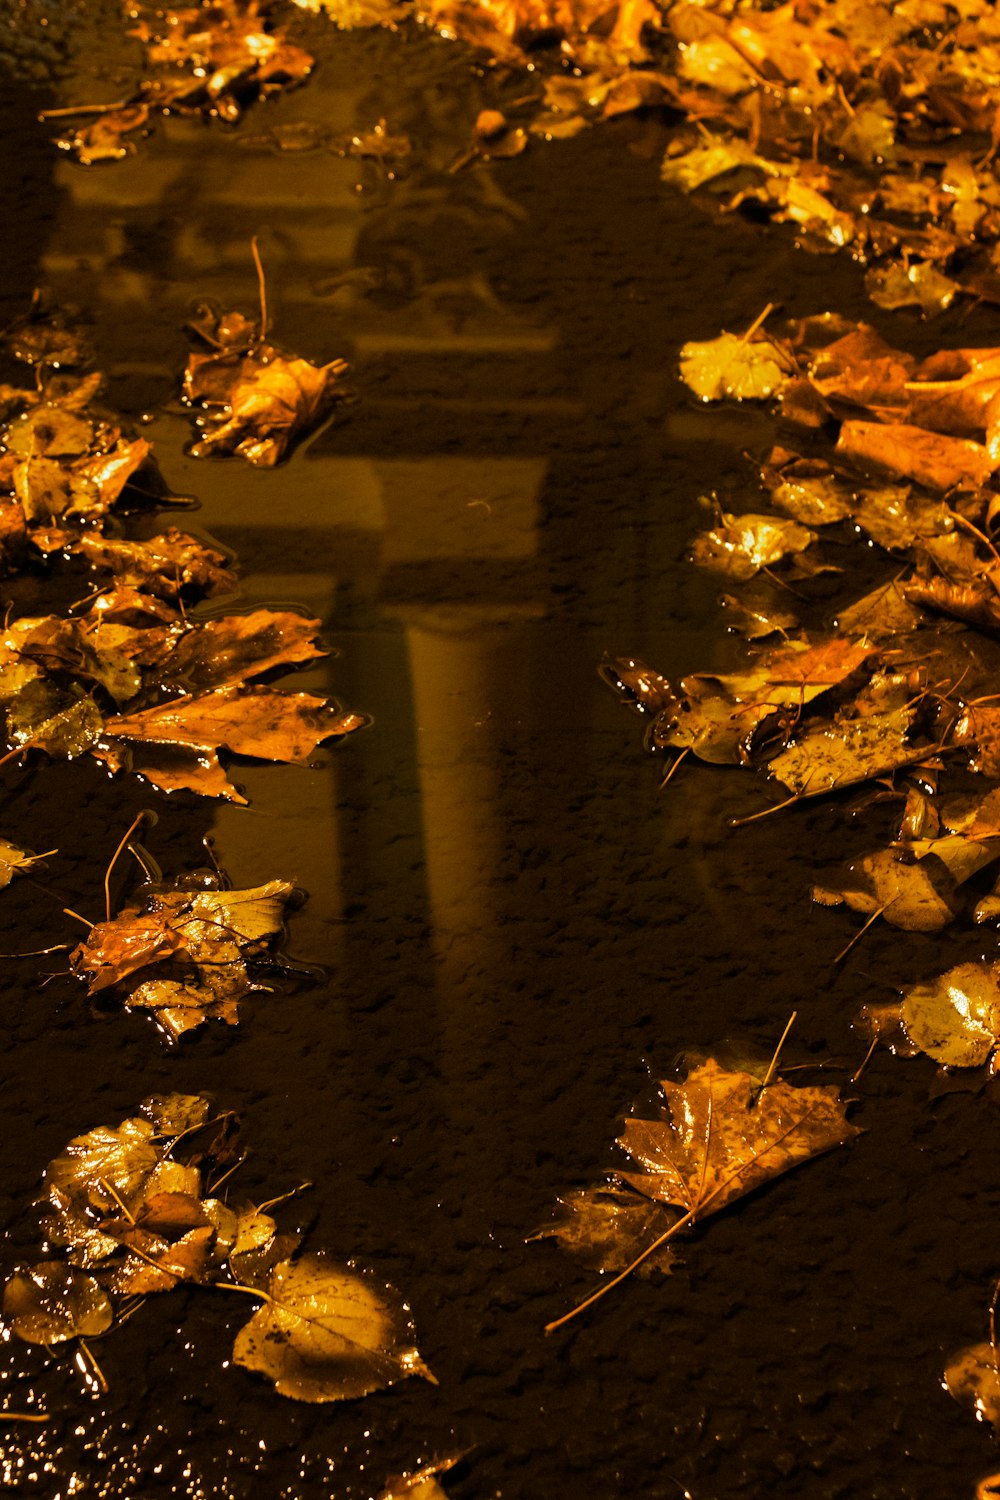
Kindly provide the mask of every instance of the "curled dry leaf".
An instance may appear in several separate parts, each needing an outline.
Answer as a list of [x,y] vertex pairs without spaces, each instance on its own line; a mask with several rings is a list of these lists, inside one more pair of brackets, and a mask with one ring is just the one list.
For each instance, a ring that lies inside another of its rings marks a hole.
[[63,1262],[44,1262],[14,1273],[6,1283],[3,1298],[3,1323],[25,1342],[51,1345],[77,1337],[95,1337],[107,1331],[114,1318],[112,1305],[105,1291],[94,1278]]
[[237,1336],[232,1354],[235,1363],[268,1377],[280,1394],[311,1403],[359,1397],[415,1374],[434,1380],[412,1343],[413,1332],[407,1309],[392,1288],[377,1286],[372,1278],[319,1254],[308,1254],[293,1262],[282,1262],[272,1269],[265,1303]]
[[247,353],[225,349],[190,356],[185,374],[183,393],[186,401],[207,411],[208,431],[190,450],[197,457],[236,453],[257,466],[272,467],[286,455],[293,443],[315,427],[327,416],[339,394],[335,386],[348,367],[340,358],[320,367],[298,357],[284,355],[270,345],[257,342]]

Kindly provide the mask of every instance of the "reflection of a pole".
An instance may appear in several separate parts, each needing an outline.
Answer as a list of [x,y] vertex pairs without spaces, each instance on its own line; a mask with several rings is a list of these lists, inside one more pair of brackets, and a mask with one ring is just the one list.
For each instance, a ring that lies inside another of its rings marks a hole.
[[456,635],[426,628],[416,621],[409,625],[408,635],[417,735],[426,875],[436,964],[442,1041],[446,1040],[452,1018],[461,1022],[463,1047],[479,1020],[467,1002],[492,988],[501,959],[491,882],[504,854],[498,817],[497,771],[490,711],[495,672],[491,658],[496,646],[492,636]]

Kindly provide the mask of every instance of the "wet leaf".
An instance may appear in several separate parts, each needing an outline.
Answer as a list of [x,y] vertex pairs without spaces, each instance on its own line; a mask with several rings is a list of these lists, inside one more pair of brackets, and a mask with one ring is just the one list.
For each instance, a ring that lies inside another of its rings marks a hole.
[[794,521],[771,516],[750,514],[737,516],[723,512],[718,525],[711,530],[699,535],[693,545],[691,555],[694,562],[739,581],[750,579],[763,569],[772,566],[786,557],[803,551],[817,538],[814,532]]
[[[558,1200],[553,1222],[534,1232],[528,1240],[554,1238],[563,1249],[575,1255],[590,1267],[603,1273],[622,1272],[679,1217],[678,1211],[671,1212],[639,1195],[608,1185],[563,1194]],[[669,1273],[676,1258],[673,1249],[666,1245],[642,1262],[636,1273],[648,1277]]]
[[890,925],[910,931],[938,931],[950,923],[956,915],[955,884],[932,866],[920,861],[909,861],[904,850],[893,848],[876,852],[850,864],[840,885],[815,885],[811,893],[814,901],[827,906],[843,904],[854,910],[870,915],[880,913]]
[[717,1211],[760,1185],[859,1133],[847,1120],[835,1086],[796,1089],[777,1079],[762,1090],[749,1073],[724,1069],[713,1058],[690,1073],[683,1085],[664,1080],[665,1109],[661,1120],[628,1119],[620,1143],[644,1171],[621,1173],[622,1179],[651,1200],[674,1205],[698,1219]]
[[33,865],[39,857],[20,848],[7,840],[0,838],[0,889],[5,888],[11,881],[16,873],[23,871]]
[[200,1128],[208,1121],[212,1108],[210,1100],[201,1095],[191,1095],[173,1093],[166,1095],[153,1095],[146,1098],[140,1106],[139,1113],[150,1120],[159,1136],[172,1137]]
[[184,397],[191,404],[203,407],[209,413],[207,434],[196,442],[191,451],[197,457],[236,453],[257,466],[272,466],[282,459],[295,441],[318,425],[327,416],[339,394],[335,387],[348,366],[339,358],[320,368],[301,358],[282,355],[269,344],[256,344],[250,353],[217,352],[191,355],[185,374]]
[[903,423],[884,424],[860,421],[847,421],[842,425],[836,447],[837,453],[863,466],[868,465],[917,481],[932,490],[945,491],[978,488],[986,484],[996,465],[987,448],[971,440],[944,435]]
[[914,715],[912,710],[897,709],[826,725],[809,732],[772,758],[768,764],[768,772],[796,795],[814,795],[828,792],[866,780],[905,765],[914,764],[932,755],[934,747],[915,748],[908,738]]
[[780,391],[789,375],[789,358],[780,347],[766,339],[749,340],[733,334],[723,333],[717,339],[701,342],[692,341],[683,345],[680,356],[680,376],[689,387],[703,402],[726,399],[766,400]]
[[417,1373],[433,1380],[412,1342],[412,1329],[407,1311],[391,1288],[377,1286],[371,1278],[318,1254],[308,1254],[293,1262],[281,1262],[270,1275],[268,1300],[238,1334],[233,1349],[233,1361],[272,1380],[278,1393],[303,1401],[324,1402],[359,1397]]
[[113,1309],[106,1292],[94,1278],[62,1262],[43,1262],[13,1275],[6,1284],[3,1299],[3,1322],[20,1338],[28,1342],[50,1345],[78,1337],[94,1337],[106,1332],[113,1322]]
[[117,1241],[100,1228],[105,1220],[118,1214],[122,1203],[131,1211],[141,1198],[147,1184],[160,1159],[152,1142],[153,1126],[141,1119],[127,1119],[117,1128],[101,1126],[70,1141],[62,1153],[49,1164],[43,1180],[43,1197],[52,1211],[43,1224],[50,1243],[68,1248],[76,1262],[86,1267],[104,1259],[117,1248]]
[[971,1406],[978,1417],[994,1426],[1000,1426],[1000,1368],[995,1347],[990,1342],[984,1342],[961,1351],[949,1364],[945,1371],[945,1384],[950,1394],[961,1404]]
[[[254,989],[245,960],[262,954],[282,930],[285,906],[294,888],[289,882],[275,880],[252,889],[214,892],[154,891],[147,899],[147,909],[129,908],[113,921],[97,925],[70,957],[71,969],[88,982],[88,994],[95,995],[116,985],[126,1007],[148,1009],[171,1040],[212,1018],[234,1025],[238,1023],[238,1001]],[[198,1099],[186,1103],[183,1096],[168,1096],[162,1109],[202,1109]]]
[[884,308],[893,309],[918,305],[928,318],[946,309],[961,290],[960,284],[937,270],[931,262],[912,262],[907,265],[896,263],[871,269],[865,277],[866,289],[874,302]]
[[88,534],[82,535],[76,547],[95,568],[113,574],[124,585],[137,590],[145,590],[161,599],[175,600],[187,589],[201,597],[211,597],[234,591],[237,582],[221,551],[173,527],[168,527],[163,533],[144,542],[126,541]]
[[246,615],[234,615],[197,623],[175,641],[159,674],[159,683],[192,693],[237,684],[281,666],[293,665],[315,659],[325,654],[315,643],[315,636],[320,627],[319,619],[287,611],[260,609]]
[[457,1454],[437,1460],[423,1466],[419,1470],[392,1477],[377,1500],[447,1500],[446,1492],[438,1482],[437,1476],[453,1469],[461,1460],[464,1455]]
[[[154,763],[144,762],[140,770],[158,785],[181,786],[209,795],[230,795],[239,800],[226,781],[210,775],[218,768],[215,752],[220,748],[261,759],[305,763],[321,742],[350,733],[365,724],[361,716],[340,711],[328,700],[305,693],[285,694],[271,688],[233,686],[194,696],[186,696],[134,714],[112,717],[104,722],[101,756],[116,770],[126,763],[124,744],[189,747],[198,755],[188,772],[180,762],[166,767],[167,780],[160,780]],[[203,778],[206,770],[210,776],[207,789]]]
[[904,992],[902,1015],[907,1035],[920,1049],[945,1066],[974,1067],[986,1063],[1000,1040],[1000,988],[997,965],[971,962],[958,965],[925,984],[915,985]]

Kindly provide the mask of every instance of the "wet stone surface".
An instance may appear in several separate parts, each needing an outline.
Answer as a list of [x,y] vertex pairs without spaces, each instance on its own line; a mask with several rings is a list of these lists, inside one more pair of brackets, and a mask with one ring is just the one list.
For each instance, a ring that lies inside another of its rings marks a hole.
[[[237,764],[249,811],[156,792],[81,763],[4,768],[4,836],[60,855],[2,893],[8,953],[78,940],[65,908],[99,917],[105,863],[140,806],[159,813],[147,845],[168,874],[204,867],[206,835],[237,886],[288,877],[310,893],[289,926],[288,951],[323,974],[289,976],[244,1003],[240,1030],[211,1026],[168,1049],[143,1017],[90,1011],[61,954],[4,962],[0,1190],[6,1267],[36,1256],[34,1198],[44,1166],[74,1134],[127,1116],[149,1092],[208,1092],[247,1119],[240,1194],[259,1199],[308,1179],[316,1186],[283,1212],[320,1248],[371,1267],[405,1293],[438,1388],[413,1380],[361,1402],[317,1408],[284,1401],[229,1360],[242,1309],[196,1288],[153,1299],[96,1348],[111,1390],[95,1398],[70,1360],[4,1344],[3,1406],[50,1411],[46,1425],[3,1427],[0,1486],[17,1495],[361,1500],[424,1458],[468,1450],[444,1486],[457,1500],[644,1497],[648,1500],[933,1500],[969,1494],[995,1461],[990,1435],[941,1390],[946,1357],[982,1336],[996,1253],[995,1099],[959,1091],[932,1097],[933,1065],[877,1054],[857,1091],[861,1138],[712,1219],[668,1280],[630,1283],[576,1324],[546,1339],[541,1329],[589,1291],[593,1278],[552,1244],[524,1244],[559,1195],[612,1169],[621,1116],[647,1103],[681,1054],[738,1040],[768,1055],[793,1008],[800,1014],[784,1060],[849,1076],[868,1045],[852,1026],[858,1007],[941,965],[941,939],[872,932],[843,967],[832,963],[855,926],[807,898],[815,876],[871,843],[872,826],[835,801],[731,831],[725,819],[762,805],[749,779],[692,766],[663,793],[640,730],[596,678],[602,655],[638,654],[669,675],[724,665],[735,649],[719,622],[716,581],[684,563],[702,492],[737,500],[775,431],[760,413],[698,408],[674,374],[681,343],[749,322],[770,299],[794,316],[834,305],[920,348],[996,339],[995,317],[943,318],[930,334],[911,318],[873,317],[854,266],[798,253],[783,231],[708,215],[660,187],[661,121],[627,120],[507,162],[447,173],[472,119],[505,88],[455,45],[416,32],[337,35],[323,20],[296,19],[294,32],[321,60],[307,87],[249,113],[237,129],[166,119],[131,160],[84,170],[53,150],[36,110],[97,89],[112,96],[133,56],[99,6],[74,8],[57,44],[29,27],[49,16],[40,2],[0,36],[2,126],[13,158],[0,187],[10,234],[0,316],[15,317],[37,283],[86,312],[115,407],[142,416],[171,487],[201,500],[192,522],[239,553],[242,606],[294,602],[321,614],[338,655],[294,680],[372,715],[372,725],[303,768]],[[189,458],[190,422],[177,397],[189,307],[201,296],[254,309],[253,234],[265,252],[275,339],[312,359],[349,358],[354,401],[284,466],[267,473]],[[370,128],[381,117],[415,143],[401,178],[325,149],[279,150],[273,131],[306,121],[314,131]],[[35,576],[4,583],[17,609],[48,609],[48,583]],[[948,933],[948,963],[982,955],[983,933]]]

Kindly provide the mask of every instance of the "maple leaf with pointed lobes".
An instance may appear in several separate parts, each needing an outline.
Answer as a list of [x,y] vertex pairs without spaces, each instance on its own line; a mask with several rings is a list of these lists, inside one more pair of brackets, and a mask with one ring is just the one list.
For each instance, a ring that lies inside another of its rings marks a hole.
[[644,1171],[620,1173],[622,1179],[649,1199],[681,1207],[694,1221],[719,1210],[773,1178],[860,1133],[847,1119],[836,1087],[794,1088],[778,1078],[762,1089],[749,1073],[727,1070],[711,1057],[682,1083],[662,1082],[667,1106],[662,1120],[628,1119],[620,1143]]

